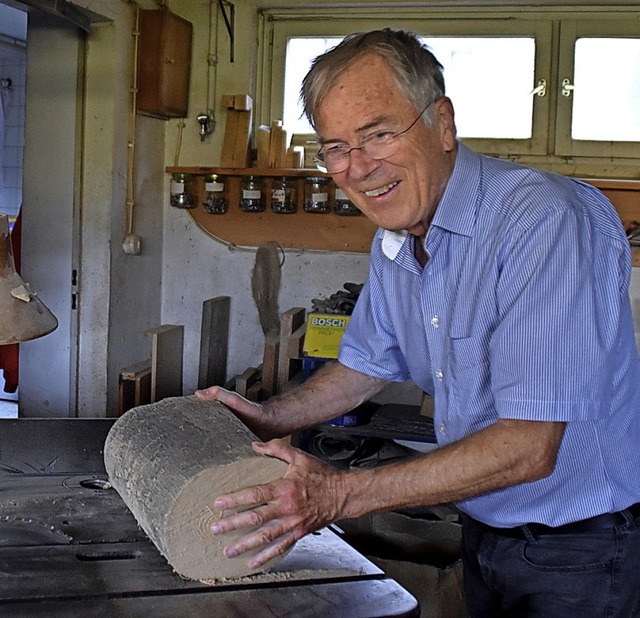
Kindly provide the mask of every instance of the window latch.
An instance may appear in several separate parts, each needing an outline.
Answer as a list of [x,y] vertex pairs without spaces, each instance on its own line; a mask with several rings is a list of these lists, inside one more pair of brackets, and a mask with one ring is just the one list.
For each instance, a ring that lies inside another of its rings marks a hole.
[[564,78],[562,82],[562,88],[561,92],[562,96],[566,97],[570,97],[572,93],[573,90],[575,90],[575,85],[571,84],[570,80],[568,78]]
[[535,95],[539,97],[543,97],[547,95],[546,94],[547,83],[545,79],[540,79],[537,84],[537,85],[528,95]]

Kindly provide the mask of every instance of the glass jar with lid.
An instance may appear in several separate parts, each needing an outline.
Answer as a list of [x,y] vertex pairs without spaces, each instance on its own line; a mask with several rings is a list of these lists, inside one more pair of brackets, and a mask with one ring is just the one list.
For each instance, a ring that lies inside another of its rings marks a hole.
[[203,201],[203,207],[206,212],[210,214],[224,214],[227,210],[227,198],[225,189],[225,185],[221,177],[216,174],[210,174],[205,177],[205,189]]
[[174,173],[172,176],[170,186],[170,206],[178,208],[193,208],[195,205],[195,200],[192,194],[188,192],[187,188],[191,180],[191,175],[182,173]]
[[328,196],[329,180],[325,177],[308,177],[305,182],[305,188],[304,211],[314,213],[324,213],[329,212],[329,201]]
[[336,188],[335,195],[334,212],[339,215],[348,216],[361,215],[361,212],[340,188]]
[[240,183],[240,209],[246,212],[261,212],[265,210],[265,201],[263,196],[262,185],[260,179],[251,175],[242,177]]
[[297,209],[296,200],[296,190],[291,178],[285,177],[273,179],[271,191],[271,207],[274,213],[283,214],[290,214],[295,213]]

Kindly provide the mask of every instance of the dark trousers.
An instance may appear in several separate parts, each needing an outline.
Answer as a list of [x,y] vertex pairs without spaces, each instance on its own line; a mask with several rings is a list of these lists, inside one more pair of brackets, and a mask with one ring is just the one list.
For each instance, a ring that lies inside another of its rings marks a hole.
[[463,515],[463,555],[465,600],[471,618],[640,618],[640,516],[637,505],[633,509],[588,520],[589,525],[582,526],[580,522],[557,529],[536,525],[524,526],[503,531],[485,525]]

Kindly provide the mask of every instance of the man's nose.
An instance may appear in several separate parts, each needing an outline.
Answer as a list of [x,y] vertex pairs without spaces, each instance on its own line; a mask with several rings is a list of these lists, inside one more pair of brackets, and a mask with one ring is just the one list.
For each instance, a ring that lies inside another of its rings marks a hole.
[[364,146],[351,148],[349,155],[350,159],[349,173],[352,177],[359,178],[366,177],[373,170],[377,168],[379,164],[379,160],[372,158],[366,151]]

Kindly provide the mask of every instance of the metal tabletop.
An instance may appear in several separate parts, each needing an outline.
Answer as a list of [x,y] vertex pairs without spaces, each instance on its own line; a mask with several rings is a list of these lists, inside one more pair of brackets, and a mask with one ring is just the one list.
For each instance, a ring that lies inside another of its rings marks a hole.
[[304,537],[269,575],[257,575],[212,586],[179,578],[146,536],[116,492],[109,486],[104,470],[102,445],[114,419],[1,419],[0,424],[0,615],[19,617],[57,616],[162,617],[205,616],[214,618],[261,617],[381,618],[419,616],[418,603],[410,594],[347,543],[331,528]]

